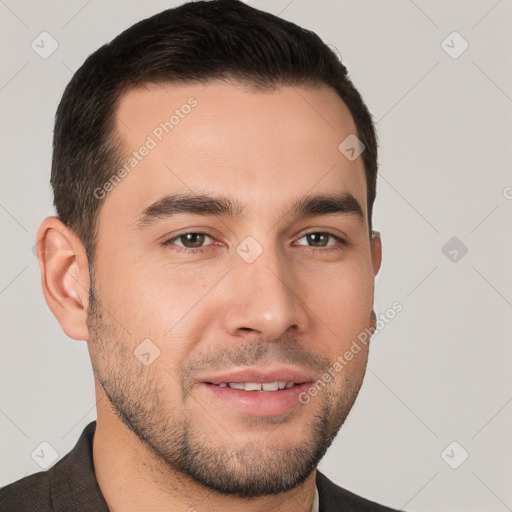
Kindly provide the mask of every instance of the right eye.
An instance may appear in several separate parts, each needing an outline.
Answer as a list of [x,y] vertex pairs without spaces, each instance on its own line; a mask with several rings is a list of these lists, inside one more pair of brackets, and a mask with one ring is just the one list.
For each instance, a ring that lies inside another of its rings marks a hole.
[[[167,240],[162,243],[163,246],[175,245],[184,249],[184,252],[204,252],[200,250],[206,247],[202,245],[206,238],[214,239],[209,234],[200,232],[185,232],[171,238]],[[175,243],[180,240],[181,244]]]

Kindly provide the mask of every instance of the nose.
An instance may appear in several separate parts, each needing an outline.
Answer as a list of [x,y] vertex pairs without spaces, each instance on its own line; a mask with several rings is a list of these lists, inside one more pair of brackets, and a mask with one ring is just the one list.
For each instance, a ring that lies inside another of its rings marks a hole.
[[293,269],[276,250],[265,248],[262,254],[250,264],[241,257],[235,256],[235,267],[229,277],[230,292],[224,313],[224,327],[229,334],[235,337],[256,335],[266,341],[274,341],[289,331],[297,334],[308,329],[308,317],[307,310],[304,300],[300,281],[294,277]]

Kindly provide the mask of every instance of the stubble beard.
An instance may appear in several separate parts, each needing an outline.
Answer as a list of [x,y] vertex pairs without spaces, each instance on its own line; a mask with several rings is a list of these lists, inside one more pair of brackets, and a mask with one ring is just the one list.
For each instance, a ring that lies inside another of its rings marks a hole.
[[[132,351],[135,346],[128,336],[102,309],[95,295],[91,279],[88,314],[88,324],[91,337],[91,358],[95,376],[118,417],[169,470],[187,476],[202,486],[222,494],[248,498],[279,494],[293,489],[302,484],[315,469],[331,444],[352,408],[362,383],[366,365],[351,381],[342,375],[337,376],[338,382],[342,380],[342,386],[327,385],[316,398],[321,400],[321,407],[302,430],[307,433],[299,443],[285,445],[272,443],[272,436],[286,431],[287,423],[277,424],[274,431],[262,433],[261,442],[239,442],[228,434],[230,429],[223,419],[207,416],[208,421],[201,422],[187,407],[182,393],[181,408],[164,396],[165,384],[175,385],[175,380],[163,371],[141,364]],[[221,443],[215,433],[221,430],[225,435],[226,441]],[[313,402],[299,407],[313,407]]]

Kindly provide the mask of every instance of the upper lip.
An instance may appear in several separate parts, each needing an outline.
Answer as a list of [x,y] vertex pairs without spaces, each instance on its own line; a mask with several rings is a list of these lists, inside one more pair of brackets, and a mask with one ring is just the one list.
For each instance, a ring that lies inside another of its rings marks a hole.
[[279,381],[294,382],[298,384],[314,380],[313,374],[307,371],[291,367],[278,367],[270,369],[246,368],[216,375],[212,375],[200,380],[210,384],[230,383],[267,383]]

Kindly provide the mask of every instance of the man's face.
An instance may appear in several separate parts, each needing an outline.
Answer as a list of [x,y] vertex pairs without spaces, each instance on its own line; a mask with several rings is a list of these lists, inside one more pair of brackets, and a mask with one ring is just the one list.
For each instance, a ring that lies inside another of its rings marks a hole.
[[[347,108],[330,88],[281,87],[271,92],[250,93],[235,85],[214,82],[207,85],[152,85],[124,94],[117,110],[118,136],[124,143],[126,162],[137,152],[126,175],[107,195],[100,211],[94,279],[94,299],[89,305],[90,351],[95,375],[117,414],[165,465],[216,491],[250,497],[289,490],[305,480],[321,459],[351,409],[362,382],[367,361],[366,347],[305,405],[298,399],[346,352],[357,335],[371,324],[374,279],[380,247],[369,239],[363,158],[349,160],[338,149],[338,145],[357,130]],[[244,209],[216,215],[220,208],[198,213],[199,200],[188,202],[188,210],[179,212],[168,197],[179,194],[221,197]],[[338,207],[297,212],[294,204],[311,196],[340,196]],[[264,390],[238,389],[246,383],[264,384]],[[162,126],[174,114],[173,125]]]

